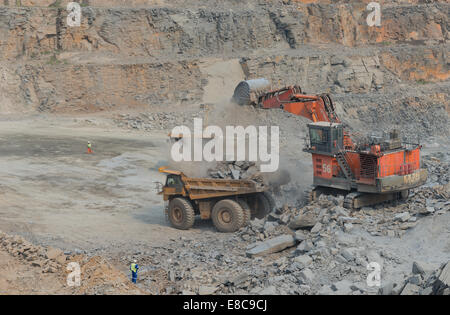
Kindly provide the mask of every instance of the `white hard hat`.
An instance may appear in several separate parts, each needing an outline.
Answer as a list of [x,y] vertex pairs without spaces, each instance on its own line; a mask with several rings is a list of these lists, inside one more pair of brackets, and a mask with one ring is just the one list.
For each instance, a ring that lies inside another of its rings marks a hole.
[[133,260],[133,263],[137,263],[137,260]]

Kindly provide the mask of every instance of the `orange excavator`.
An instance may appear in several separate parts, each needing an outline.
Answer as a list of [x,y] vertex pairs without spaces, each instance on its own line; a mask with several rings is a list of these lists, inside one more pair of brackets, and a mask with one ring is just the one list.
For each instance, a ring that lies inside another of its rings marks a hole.
[[358,209],[362,207],[388,201],[408,198],[410,189],[423,185],[426,181],[428,175],[427,170],[421,168],[420,158],[421,144],[402,143],[397,130],[390,131],[389,137],[371,137],[366,142],[354,143],[349,134],[336,114],[334,105],[329,95],[311,95],[303,94],[300,86],[293,86],[267,92],[268,82],[265,78],[241,82],[236,89],[233,98],[235,102],[241,105],[251,105],[266,109],[272,109],[277,108],[309,119],[313,122],[308,124],[309,137],[304,151],[312,153],[313,175],[313,188],[307,193],[308,200],[314,200],[321,194],[345,194],[344,207],[351,209]]

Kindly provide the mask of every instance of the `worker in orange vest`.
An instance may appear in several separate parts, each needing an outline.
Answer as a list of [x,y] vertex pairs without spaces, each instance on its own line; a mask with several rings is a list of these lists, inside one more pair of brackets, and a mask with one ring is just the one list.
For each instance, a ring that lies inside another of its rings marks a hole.
[[92,148],[92,144],[89,142],[88,141],[87,148],[87,152],[88,154],[92,154],[93,153]]

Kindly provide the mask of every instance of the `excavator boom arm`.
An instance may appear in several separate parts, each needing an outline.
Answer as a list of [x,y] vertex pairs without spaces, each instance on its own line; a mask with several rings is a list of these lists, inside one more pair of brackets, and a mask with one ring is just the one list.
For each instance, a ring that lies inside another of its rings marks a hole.
[[308,118],[314,122],[340,122],[334,112],[334,108],[330,110],[326,107],[325,103],[321,96],[295,95],[292,101],[280,104],[280,108],[284,109],[284,110],[296,115]]
[[[318,95],[311,95],[303,94],[301,88],[298,86],[292,86],[259,95],[257,103],[261,108],[269,109],[276,108],[280,108],[290,113],[307,118],[314,122],[319,122],[342,123],[335,112],[335,108],[331,98],[328,94]],[[346,148],[353,148],[354,145],[348,133],[344,131],[344,142]]]
[[332,122],[339,123],[340,121],[335,112],[333,103],[329,95],[311,95],[301,94],[301,90],[299,86],[294,86],[267,93],[259,97],[258,103],[260,107],[267,109],[274,108],[280,108],[293,114],[307,118],[314,122]]

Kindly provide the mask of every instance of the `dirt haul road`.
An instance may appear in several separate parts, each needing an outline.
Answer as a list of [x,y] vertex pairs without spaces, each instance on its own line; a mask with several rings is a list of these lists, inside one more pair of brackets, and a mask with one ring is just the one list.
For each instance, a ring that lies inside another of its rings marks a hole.
[[[157,167],[165,163],[167,132],[133,133],[108,127],[104,128],[95,128],[81,125],[70,118],[54,120],[46,118],[41,119],[14,121],[3,121],[0,125],[0,224],[0,229],[7,233],[18,234],[35,243],[42,243],[71,251],[91,251],[107,247],[125,249],[132,249],[137,242],[142,241],[156,246],[164,244],[168,239],[182,235],[199,232],[195,228],[187,233],[170,228],[165,220],[162,199],[153,189],[155,180],[164,180],[164,176],[157,172]],[[90,155],[86,154],[87,141],[92,141],[94,154]],[[200,230],[209,227],[199,225]]]

